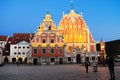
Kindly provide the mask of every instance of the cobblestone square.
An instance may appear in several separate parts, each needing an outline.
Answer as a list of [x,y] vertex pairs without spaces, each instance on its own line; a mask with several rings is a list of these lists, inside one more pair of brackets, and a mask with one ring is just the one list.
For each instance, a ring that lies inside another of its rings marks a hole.
[[[33,65],[19,65],[19,66],[8,64],[10,65],[5,65],[2,67],[0,67],[0,80],[109,80],[109,74],[108,67],[98,66],[98,72],[93,72],[93,67],[90,66],[89,68],[89,72],[87,73],[86,74],[84,66],[82,66],[78,64],[61,65],[35,65],[37,66]],[[119,66],[115,66],[115,74],[116,80],[120,80],[119,76],[120,72],[120,68]]]

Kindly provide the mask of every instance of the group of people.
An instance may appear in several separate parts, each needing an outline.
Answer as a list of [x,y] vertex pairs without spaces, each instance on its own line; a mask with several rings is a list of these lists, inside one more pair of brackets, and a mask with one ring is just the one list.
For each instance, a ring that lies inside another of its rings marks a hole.
[[[106,60],[107,64],[108,64],[108,68],[110,73],[110,80],[115,80],[114,67],[114,57],[112,56],[108,56]],[[91,64],[92,64],[93,68],[93,71],[96,72],[97,72],[97,61],[93,60]],[[88,68],[90,64],[89,60],[87,60],[86,59],[85,64],[86,73],[88,73]]]
[[[93,67],[93,71],[96,72],[97,72],[97,63],[94,59],[92,63]],[[86,60],[85,63],[86,73],[88,73],[88,68],[90,64],[89,60]]]

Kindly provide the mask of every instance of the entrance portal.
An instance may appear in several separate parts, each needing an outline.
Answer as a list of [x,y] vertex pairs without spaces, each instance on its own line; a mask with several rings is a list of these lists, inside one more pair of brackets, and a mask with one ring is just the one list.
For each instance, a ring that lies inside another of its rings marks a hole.
[[33,64],[36,65],[37,65],[37,58],[34,58],[33,60]]
[[27,63],[27,59],[26,57],[24,62]]
[[8,58],[6,56],[4,59],[4,63],[8,63]]
[[59,64],[63,64],[63,58],[59,58]]
[[86,57],[86,60],[89,61],[89,57]]
[[12,58],[12,63],[15,63],[16,62],[16,58]]
[[76,58],[77,64],[80,64],[81,62],[81,58],[80,54],[77,54]]
[[22,58],[20,58],[18,59],[19,63],[22,63]]

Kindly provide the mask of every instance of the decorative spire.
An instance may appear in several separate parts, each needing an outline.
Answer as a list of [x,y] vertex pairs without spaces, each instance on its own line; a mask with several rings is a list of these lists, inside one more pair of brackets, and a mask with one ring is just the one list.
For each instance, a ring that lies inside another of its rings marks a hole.
[[102,36],[100,42],[103,42]]
[[82,18],[82,11],[80,14]]
[[73,8],[73,0],[71,0],[71,11]]
[[47,14],[50,14],[49,9],[48,7],[47,10]]

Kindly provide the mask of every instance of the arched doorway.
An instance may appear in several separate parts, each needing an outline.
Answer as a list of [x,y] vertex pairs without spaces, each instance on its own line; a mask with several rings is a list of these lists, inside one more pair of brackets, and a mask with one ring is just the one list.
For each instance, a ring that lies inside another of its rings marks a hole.
[[59,64],[63,64],[63,58],[59,58]]
[[18,59],[19,63],[22,63],[22,58],[21,57]]
[[77,54],[76,59],[77,64],[80,64],[81,62],[81,58],[80,54]]
[[4,63],[8,63],[8,58],[7,55],[4,59]]
[[24,62],[27,63],[27,58],[25,58]]
[[12,63],[15,63],[16,62],[16,58],[12,58]]

